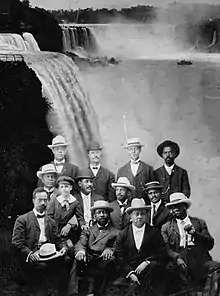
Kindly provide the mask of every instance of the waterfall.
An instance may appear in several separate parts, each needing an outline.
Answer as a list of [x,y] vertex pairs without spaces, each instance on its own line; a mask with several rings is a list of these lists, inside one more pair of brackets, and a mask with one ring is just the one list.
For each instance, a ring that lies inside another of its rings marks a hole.
[[27,51],[27,48],[24,39],[18,34],[13,34],[1,33],[0,36],[0,50],[7,51],[13,50],[20,51]]
[[83,36],[84,46],[85,49],[89,49],[90,45],[89,39],[87,31],[88,28],[83,27],[82,30],[83,35],[82,33]]
[[40,49],[36,41],[31,33],[26,32],[22,34],[24,40],[27,48],[27,51],[40,51]]
[[92,105],[86,93],[82,87],[82,83],[80,79],[78,69],[72,60],[65,55],[57,53],[40,53],[32,55],[24,54],[24,58],[28,66],[29,67],[34,70],[38,78],[41,82],[43,95],[48,99],[52,106],[52,110],[48,117],[48,124],[51,131],[55,134],[60,133],[64,135],[68,142],[72,144],[69,148],[69,155],[72,162],[82,166],[87,166],[87,157],[86,148],[90,139],[100,139],[99,135],[97,119]]

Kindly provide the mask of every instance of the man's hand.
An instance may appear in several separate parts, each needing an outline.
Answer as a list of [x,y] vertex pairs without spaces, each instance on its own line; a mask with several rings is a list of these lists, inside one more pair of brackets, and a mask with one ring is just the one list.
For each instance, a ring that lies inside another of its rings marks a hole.
[[90,228],[86,225],[82,225],[81,228],[82,230],[86,231]]
[[84,251],[80,251],[76,254],[75,258],[77,258],[75,259],[79,261],[82,260],[86,261],[86,255]]
[[61,236],[67,236],[71,228],[71,226],[72,225],[68,224],[61,229],[61,234],[60,232]]
[[188,268],[187,267],[186,263],[180,258],[179,257],[176,261],[178,266],[184,269]]
[[146,261],[143,262],[136,268],[135,273],[140,274],[150,263]]
[[113,257],[113,253],[112,249],[108,248],[106,248],[102,253],[100,257],[103,257],[103,260],[108,260],[112,258]]
[[136,283],[140,285],[140,283],[137,277],[133,272],[129,277],[132,282],[135,283]]
[[192,226],[194,225],[188,224],[186,226],[185,224],[184,230],[187,231],[188,234],[193,235],[194,235],[195,231],[195,228]]
[[30,263],[34,263],[38,261],[39,261],[39,257],[38,253],[34,252],[36,253],[31,253],[28,259],[28,260]]
[[68,249],[65,247],[63,247],[60,251],[61,255],[63,256],[67,253]]

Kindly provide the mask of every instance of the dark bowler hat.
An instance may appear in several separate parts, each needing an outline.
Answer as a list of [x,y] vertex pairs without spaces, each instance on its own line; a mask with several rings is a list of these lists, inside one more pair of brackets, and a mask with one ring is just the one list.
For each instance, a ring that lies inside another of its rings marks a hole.
[[95,141],[91,141],[88,146],[87,148],[87,152],[88,152],[92,150],[102,150],[103,147],[99,145],[99,143]]
[[180,153],[180,148],[178,144],[177,143],[170,140],[166,140],[163,142],[159,145],[158,144],[157,151],[158,154],[161,158],[162,156],[162,155],[164,147],[170,147],[175,150],[176,154],[176,158]]
[[94,176],[91,170],[87,168],[85,169],[80,169],[78,173],[78,174],[75,179],[77,180],[75,181],[78,181],[82,179],[94,179]]
[[157,181],[154,181],[146,183],[143,189],[144,192],[149,193],[147,192],[151,189],[161,189],[164,187]]
[[75,182],[71,177],[67,176],[61,176],[57,179],[56,183],[57,187],[60,183],[67,183],[73,186]]

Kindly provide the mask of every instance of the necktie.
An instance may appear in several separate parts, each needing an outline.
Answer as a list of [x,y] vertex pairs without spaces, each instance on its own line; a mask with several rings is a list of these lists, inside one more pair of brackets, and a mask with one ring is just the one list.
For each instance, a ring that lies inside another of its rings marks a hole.
[[37,214],[37,217],[38,219],[43,218],[45,217],[45,213],[41,214]]

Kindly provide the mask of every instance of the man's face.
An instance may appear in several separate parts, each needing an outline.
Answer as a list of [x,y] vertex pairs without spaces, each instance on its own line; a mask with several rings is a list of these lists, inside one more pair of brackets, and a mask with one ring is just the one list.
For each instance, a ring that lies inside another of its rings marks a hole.
[[126,199],[128,199],[130,196],[130,190],[128,188],[117,186],[115,191],[116,193],[117,200],[118,200],[122,203],[124,203]]
[[131,220],[134,225],[138,228],[140,228],[146,223],[147,211],[145,210],[134,210],[134,212],[133,210],[131,214],[130,217],[131,215]]
[[179,203],[181,204],[172,205],[174,206],[170,207],[170,210],[174,217],[178,219],[184,219],[186,217],[187,213],[187,207],[185,203]]
[[48,196],[46,192],[37,192],[34,199],[33,200],[34,208],[37,212],[42,213],[45,211],[48,203]]
[[160,201],[159,200],[161,199],[161,190],[159,189],[150,189],[148,192],[148,197],[152,203],[156,203]]
[[64,158],[66,154],[66,147],[64,146],[58,146],[53,148],[52,147],[52,151],[54,155],[54,158],[58,161],[62,161]]
[[141,147],[137,146],[135,146],[127,148],[128,154],[130,159],[134,161],[136,161],[139,157],[141,151]]
[[90,163],[98,163],[96,164],[100,163],[101,158],[102,154],[102,151],[100,150],[90,150],[88,153]]
[[46,188],[50,188],[54,187],[56,180],[56,174],[54,173],[47,173],[42,175],[42,179],[41,179],[43,183]]
[[176,156],[176,154],[174,150],[173,151],[172,147],[164,147],[163,150],[162,154],[162,158],[163,158],[167,166],[172,166],[174,164],[174,160]]
[[67,197],[69,196],[72,189],[72,185],[68,184],[70,183],[64,182],[60,182],[58,188],[60,192],[63,197]]
[[109,211],[108,211],[104,209],[96,209],[94,213],[94,217],[96,221],[97,221],[99,225],[104,226],[108,223],[110,216],[110,215]]
[[92,179],[83,179],[78,182],[80,183],[78,183],[80,188],[83,193],[87,195],[92,192],[93,188],[93,184]]

